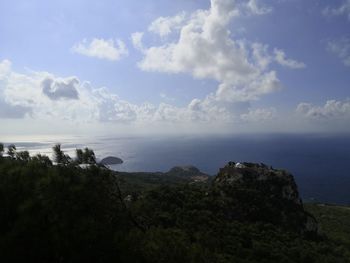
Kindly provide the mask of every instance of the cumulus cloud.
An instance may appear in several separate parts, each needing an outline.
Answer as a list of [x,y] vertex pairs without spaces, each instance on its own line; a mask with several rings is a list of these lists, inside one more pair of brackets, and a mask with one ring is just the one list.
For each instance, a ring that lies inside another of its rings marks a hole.
[[170,34],[175,29],[180,29],[183,22],[184,22],[185,18],[185,13],[183,12],[173,17],[160,17],[155,20],[151,24],[148,28],[149,31],[157,34],[161,36],[162,37],[164,37]]
[[259,5],[261,4],[257,1],[259,0],[250,0],[246,3],[246,7],[250,13],[258,15],[262,15],[267,14],[271,12],[272,12],[272,7],[265,6]]
[[[15,72],[9,67],[6,74],[0,76],[0,93],[2,100],[0,103],[0,112],[6,112],[6,116],[10,118],[15,118],[24,117],[42,120],[68,120],[78,122],[93,122],[99,119],[101,107],[98,96],[94,95],[94,89],[86,82],[81,82],[75,77],[62,78],[46,72],[35,72],[31,71],[24,74]],[[8,113],[10,109],[12,113]]]
[[285,52],[282,50],[274,48],[275,61],[278,63],[283,66],[285,66],[294,69],[298,69],[305,68],[306,66],[304,63],[296,61],[291,59],[287,59],[286,56]]
[[41,83],[42,88],[42,92],[48,97],[53,100],[66,99],[78,99],[78,92],[76,87],[79,85],[79,81],[76,77],[65,79],[54,79],[51,77],[46,77]]
[[11,67],[11,62],[8,60],[4,60],[0,62],[0,79],[4,78],[10,73]]
[[341,59],[341,60],[345,66],[350,66],[350,38],[341,38],[341,39],[330,41],[327,44],[327,49]]
[[314,105],[310,103],[300,103],[297,107],[296,112],[305,118],[319,121],[350,120],[350,99],[343,101],[332,100],[328,100],[324,105],[320,106]]
[[136,49],[141,51],[144,50],[143,43],[142,45],[142,40],[144,33],[142,32],[136,32],[131,35],[131,40],[133,45]]
[[[133,34],[134,44],[145,55],[138,65],[144,71],[172,73],[187,73],[198,79],[213,79],[220,83],[215,94],[217,100],[232,101],[244,101],[257,99],[262,95],[276,91],[282,87],[275,71],[269,69],[269,65],[274,61],[293,68],[302,68],[304,64],[292,60],[286,59],[285,54],[278,50],[279,54],[278,59],[272,59],[273,55],[268,54],[268,46],[258,43],[250,43],[244,40],[236,40],[231,37],[229,30],[229,25],[233,18],[239,15],[241,6],[232,0],[211,0],[211,7],[207,10],[197,10],[186,18],[182,23],[175,41],[171,41],[150,47],[145,47],[142,42],[142,33]],[[173,18],[163,18],[161,20],[163,24],[169,19],[170,24]],[[254,6],[255,1],[249,3]]]
[[9,104],[5,101],[1,99],[0,100],[0,119],[17,119],[24,118],[26,115],[31,114],[31,109],[27,107],[25,107],[18,105],[13,105]]
[[[20,73],[13,71],[9,61],[1,61],[0,66],[0,119],[15,119],[22,118],[21,122],[26,121],[35,121],[56,124],[66,120],[75,127],[78,124],[91,124],[95,127],[105,127],[105,125],[133,125],[128,127],[142,127],[142,131],[149,129],[159,132],[166,127],[171,131],[182,129],[191,129],[188,131],[210,131],[219,132],[243,130],[250,126],[251,129],[264,129],[285,128],[302,129],[307,122],[321,123],[321,128],[328,129],[327,127],[341,127],[337,130],[349,130],[350,116],[350,100],[340,101],[330,100],[321,106],[301,102],[296,109],[299,117],[296,121],[286,115],[282,117],[288,120],[281,126],[281,119],[277,118],[277,109],[271,108],[253,108],[250,102],[239,102],[223,101],[214,94],[210,94],[201,99],[195,98],[186,105],[181,107],[167,103],[156,105],[150,103],[136,104],[131,103],[110,92],[107,88],[102,87],[98,88],[94,87],[88,82],[79,80],[75,77],[59,77],[47,72],[32,72]],[[63,84],[73,86],[79,95],[74,99],[61,98],[62,93],[53,99],[46,95],[42,90],[46,85],[51,88],[52,93]],[[299,119],[305,120],[304,124],[297,124]],[[50,84],[43,85],[46,81]],[[335,126],[334,123],[343,125]],[[315,131],[315,125],[311,128]]]
[[11,62],[8,60],[2,60],[4,61],[0,61],[0,118],[10,119],[14,119],[23,118],[27,115],[31,113],[31,109],[27,107],[19,105],[18,103],[12,103],[8,101],[5,95],[2,87],[8,85],[9,78],[11,74]]
[[274,108],[259,108],[257,109],[248,109],[250,110],[246,113],[240,115],[240,117],[243,121],[250,122],[262,122],[274,119],[276,116],[276,109]]
[[340,6],[334,7],[327,6],[323,11],[323,14],[329,16],[337,16],[346,15],[350,21],[350,0],[344,0],[341,4]]
[[109,39],[106,40],[104,39],[93,38],[90,42],[86,39],[85,39],[78,43],[73,46],[71,50],[76,53],[90,57],[95,57],[100,59],[104,59],[114,61],[120,60],[123,57],[128,55],[128,51],[124,42],[118,39],[117,40]]
[[188,106],[180,107],[164,103],[157,105],[146,103],[137,105],[121,99],[117,95],[112,93],[106,88],[94,88],[89,82],[81,81],[76,77],[68,77],[64,78],[56,76],[47,72],[35,72],[31,71],[24,74],[16,72],[12,70],[10,61],[5,60],[0,63],[0,118],[28,118],[51,121],[64,120],[83,123],[94,123],[94,122],[150,124],[155,123],[168,123],[172,124],[179,123],[203,123],[229,121],[233,119],[234,114],[228,111],[219,103],[214,98],[209,96],[203,100],[194,99]]

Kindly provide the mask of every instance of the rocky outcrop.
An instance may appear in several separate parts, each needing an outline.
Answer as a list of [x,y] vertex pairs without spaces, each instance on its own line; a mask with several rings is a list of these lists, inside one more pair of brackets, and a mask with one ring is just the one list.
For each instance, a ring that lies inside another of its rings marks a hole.
[[104,158],[99,162],[104,165],[109,165],[122,164],[123,162],[123,160],[117,157],[110,156],[108,157]]
[[213,185],[222,200],[225,200],[223,206],[223,211],[226,216],[232,219],[238,220],[261,221],[270,223],[301,232],[317,232],[317,222],[314,217],[305,212],[298,191],[297,186],[292,175],[284,170],[274,169],[270,166],[264,164],[248,163],[241,163],[229,162],[225,167],[221,169],[213,181]]

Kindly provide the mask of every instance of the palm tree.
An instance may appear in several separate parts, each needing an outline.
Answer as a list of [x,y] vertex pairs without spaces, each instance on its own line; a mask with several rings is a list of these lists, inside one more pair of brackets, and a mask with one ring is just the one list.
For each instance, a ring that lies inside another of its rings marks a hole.
[[13,159],[15,157],[16,151],[16,146],[13,144],[11,144],[7,147],[8,149],[7,153],[9,157]]

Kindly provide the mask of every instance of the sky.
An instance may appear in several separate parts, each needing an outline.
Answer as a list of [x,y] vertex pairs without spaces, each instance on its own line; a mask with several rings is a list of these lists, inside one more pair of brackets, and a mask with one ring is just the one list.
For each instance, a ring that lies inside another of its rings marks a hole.
[[99,1],[81,0],[70,1],[64,0],[41,1],[37,0],[0,0],[0,135],[19,134],[178,134],[184,133],[205,134],[264,133],[286,132],[291,133],[309,132],[346,133],[350,131],[350,0],[210,0],[142,0],[103,0]]

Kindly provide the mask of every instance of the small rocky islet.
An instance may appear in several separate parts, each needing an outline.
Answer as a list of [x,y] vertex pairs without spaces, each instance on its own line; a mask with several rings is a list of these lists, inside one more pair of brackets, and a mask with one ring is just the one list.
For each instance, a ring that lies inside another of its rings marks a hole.
[[100,162],[100,164],[107,165],[111,165],[122,164],[124,161],[120,158],[112,156],[110,156],[103,158]]

